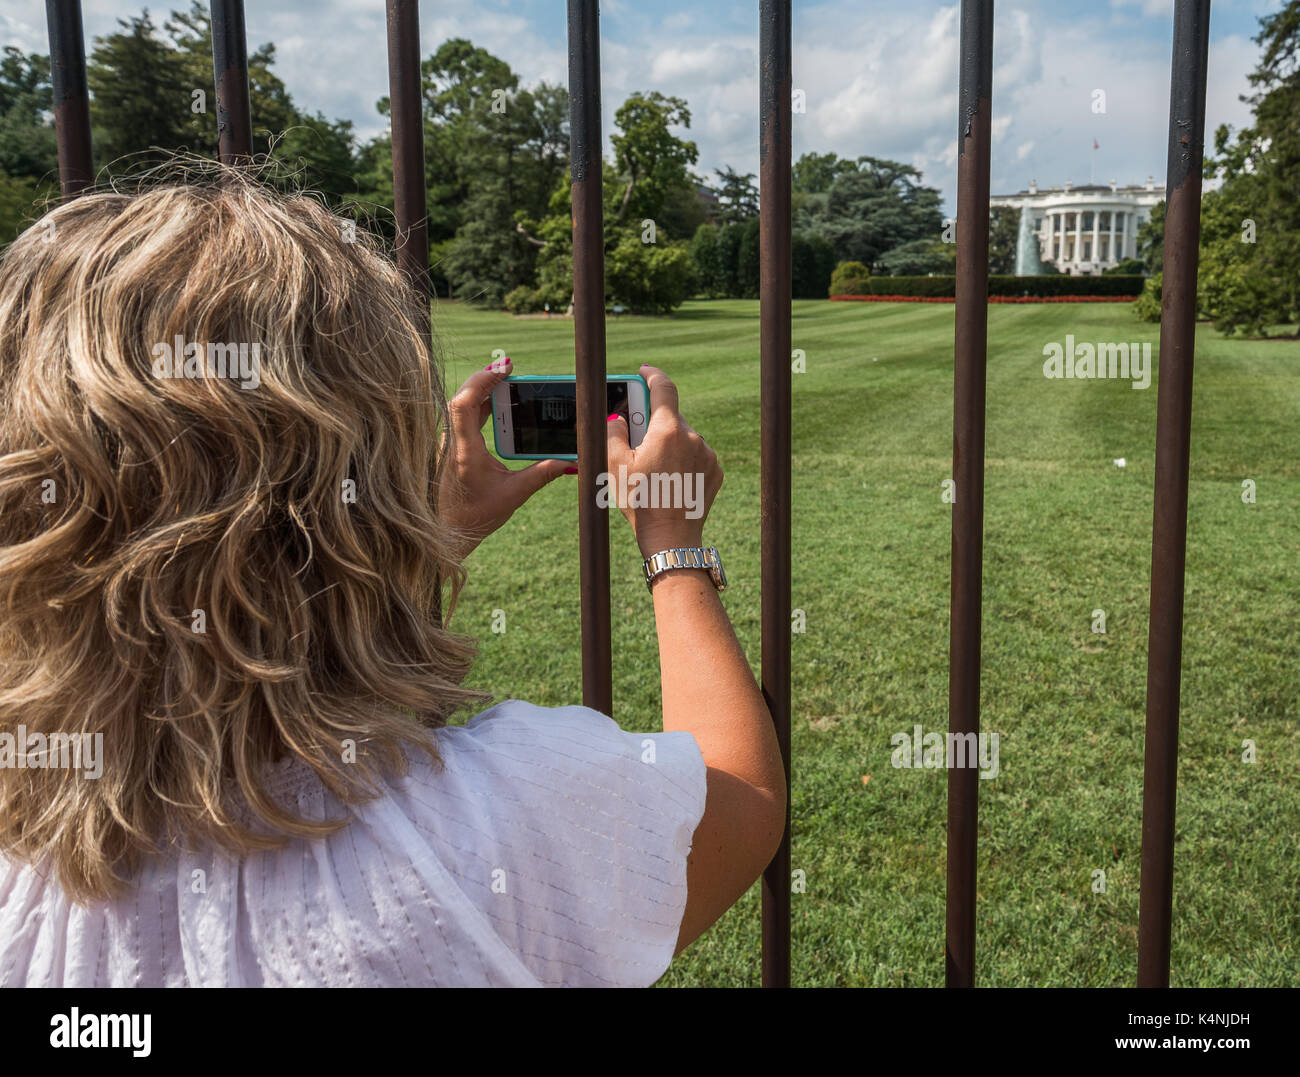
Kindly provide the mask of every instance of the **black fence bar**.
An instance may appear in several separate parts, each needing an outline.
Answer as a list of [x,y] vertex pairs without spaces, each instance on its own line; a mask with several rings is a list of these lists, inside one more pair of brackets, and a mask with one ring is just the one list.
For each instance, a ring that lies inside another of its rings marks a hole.
[[607,411],[605,329],[599,34],[598,0],[568,0],[568,25],[573,243],[575,358],[577,379],[580,591],[583,689],[583,705],[612,716],[612,666],[609,577],[610,570],[608,510],[597,505],[598,476],[607,470]]
[[235,163],[252,159],[252,134],[245,21],[243,0],[211,0],[210,6],[214,75],[217,103],[219,159],[224,163]]
[[1169,985],[1173,887],[1173,863],[1193,369],[1210,7],[1209,0],[1178,0],[1175,6],[1170,102],[1157,413],[1139,926],[1138,987],[1165,987]]
[[[788,785],[790,777],[791,645],[791,539],[792,451],[791,386],[792,337],[791,152],[792,93],[790,0],[760,0],[760,256],[761,626],[761,688],[775,725]],[[790,912],[791,894],[789,801],[782,845],[762,876],[762,966],[764,987],[791,986]]]
[[961,0],[954,372],[954,463],[955,496],[952,509],[949,717],[950,744],[955,736],[958,756],[948,767],[946,918],[946,985],[966,988],[974,984],[978,795],[979,775],[973,751],[966,759],[959,756],[973,734],[978,736],[981,649],[982,561],[986,382],[993,0]]
[[[422,299],[417,314],[424,332],[429,335],[432,329],[430,303],[432,295],[428,244],[423,105],[418,6],[417,0],[386,0],[386,18],[390,97],[391,143],[394,183],[395,250],[398,267]],[[442,579],[434,580],[434,603],[440,620],[442,607]]]
[[[394,182],[394,206],[397,264],[416,289],[427,298],[431,296],[428,248],[423,105],[419,40],[419,17],[417,0],[386,0],[386,16],[390,96],[391,142]],[[426,302],[423,315],[429,317],[429,308]]]
[[79,0],[47,0],[46,7],[52,73],[53,99],[61,192],[65,199],[74,197],[93,183],[93,171],[87,78],[81,5]]

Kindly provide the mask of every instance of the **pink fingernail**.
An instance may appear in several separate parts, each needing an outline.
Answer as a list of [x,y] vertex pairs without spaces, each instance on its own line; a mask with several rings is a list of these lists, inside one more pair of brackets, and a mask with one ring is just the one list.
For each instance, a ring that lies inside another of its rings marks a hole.
[[570,475],[570,474],[574,475],[579,474],[579,469],[575,467],[565,467],[562,474]]
[[615,413],[608,416],[607,422],[611,422],[621,417],[616,413]]

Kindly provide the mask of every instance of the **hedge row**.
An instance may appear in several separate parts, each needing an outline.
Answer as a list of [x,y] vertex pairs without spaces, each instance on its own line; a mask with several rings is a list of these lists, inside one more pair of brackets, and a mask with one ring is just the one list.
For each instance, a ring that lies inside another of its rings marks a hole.
[[[1056,296],[1008,296],[990,295],[987,301],[992,304],[1063,303],[1127,303],[1133,301],[1127,296],[1084,296],[1078,295]],[[877,295],[831,295],[831,301],[880,302],[955,303],[955,296]]]
[[[1075,276],[1062,274],[1033,276],[990,275],[989,280],[989,295],[1006,297],[1107,296],[1134,298],[1142,292],[1145,278],[1141,275]],[[951,298],[955,296],[955,276],[908,277],[904,276],[879,276],[859,281],[854,293],[867,296],[877,295]]]

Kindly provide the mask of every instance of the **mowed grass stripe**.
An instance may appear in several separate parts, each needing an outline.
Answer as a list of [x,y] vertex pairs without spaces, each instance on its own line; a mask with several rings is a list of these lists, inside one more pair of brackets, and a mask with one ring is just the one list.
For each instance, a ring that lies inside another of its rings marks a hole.
[[[1046,380],[1041,369],[1048,341],[1147,341],[1158,356],[1158,327],[1137,323],[1125,304],[990,306],[982,706],[984,728],[1000,733],[1000,775],[981,784],[978,971],[980,984],[1127,985],[1135,976],[1156,386],[1137,392],[1127,382]],[[946,774],[891,766],[893,734],[946,729],[950,512],[940,492],[951,471],[953,309],[947,305],[795,302],[793,346],[804,351],[808,372],[794,376],[794,602],[807,624],[794,638],[794,867],[806,873],[807,891],[793,896],[795,982],[800,985],[935,986],[942,984]],[[1300,464],[1300,343],[1229,340],[1198,327],[1191,472],[1173,967],[1175,985],[1253,985],[1297,982],[1300,872]],[[728,474],[707,533],[722,549],[732,584],[723,598],[756,670],[759,650],[759,319],[754,301],[689,302],[674,318],[619,317],[608,322],[609,370],[628,373],[648,361],[677,381],[686,415],[717,450]],[[552,706],[580,700],[577,539],[573,480],[556,481],[477,551],[452,625],[481,639],[473,684]],[[659,729],[660,700],[653,618],[629,528],[611,520],[616,716],[627,730]],[[515,318],[439,302],[434,315],[453,386],[503,348],[523,374],[572,371],[572,322]],[[757,984],[760,980],[757,888],[670,969],[664,985]],[[1105,609],[1107,634],[1091,633],[1092,610]],[[1244,478],[1257,483],[1257,504],[1240,501]],[[1257,743],[1258,762],[1241,762],[1245,739]],[[490,631],[496,609],[506,615],[505,634]],[[1105,893],[1094,892],[1095,871],[1105,871]]]

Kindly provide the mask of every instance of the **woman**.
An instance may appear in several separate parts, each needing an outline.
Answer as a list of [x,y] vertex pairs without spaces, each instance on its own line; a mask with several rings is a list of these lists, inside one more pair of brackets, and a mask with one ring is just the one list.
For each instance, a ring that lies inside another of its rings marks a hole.
[[[447,582],[453,612],[467,553],[566,466],[557,460],[510,472],[488,453],[481,434],[493,387],[511,372],[508,360],[474,374],[446,404],[414,294],[376,244],[307,197],[280,198],[239,172],[220,168],[211,182],[178,182],[133,194],[91,193],[56,209],[8,248],[0,269],[0,985],[646,985],[744,893],[774,854],[784,824],[786,784],[770,717],[708,573],[696,567],[662,571],[651,584],[660,651],[664,733],[630,735],[597,711],[505,701],[454,727],[448,716],[487,697],[463,686],[475,647],[440,621],[437,579]],[[723,480],[715,455],[682,418],[672,381],[646,366],[653,407],[646,439],[632,451],[622,419],[609,423],[610,471],[704,474],[707,509]],[[662,506],[624,510],[643,555],[701,544],[704,519]]]

